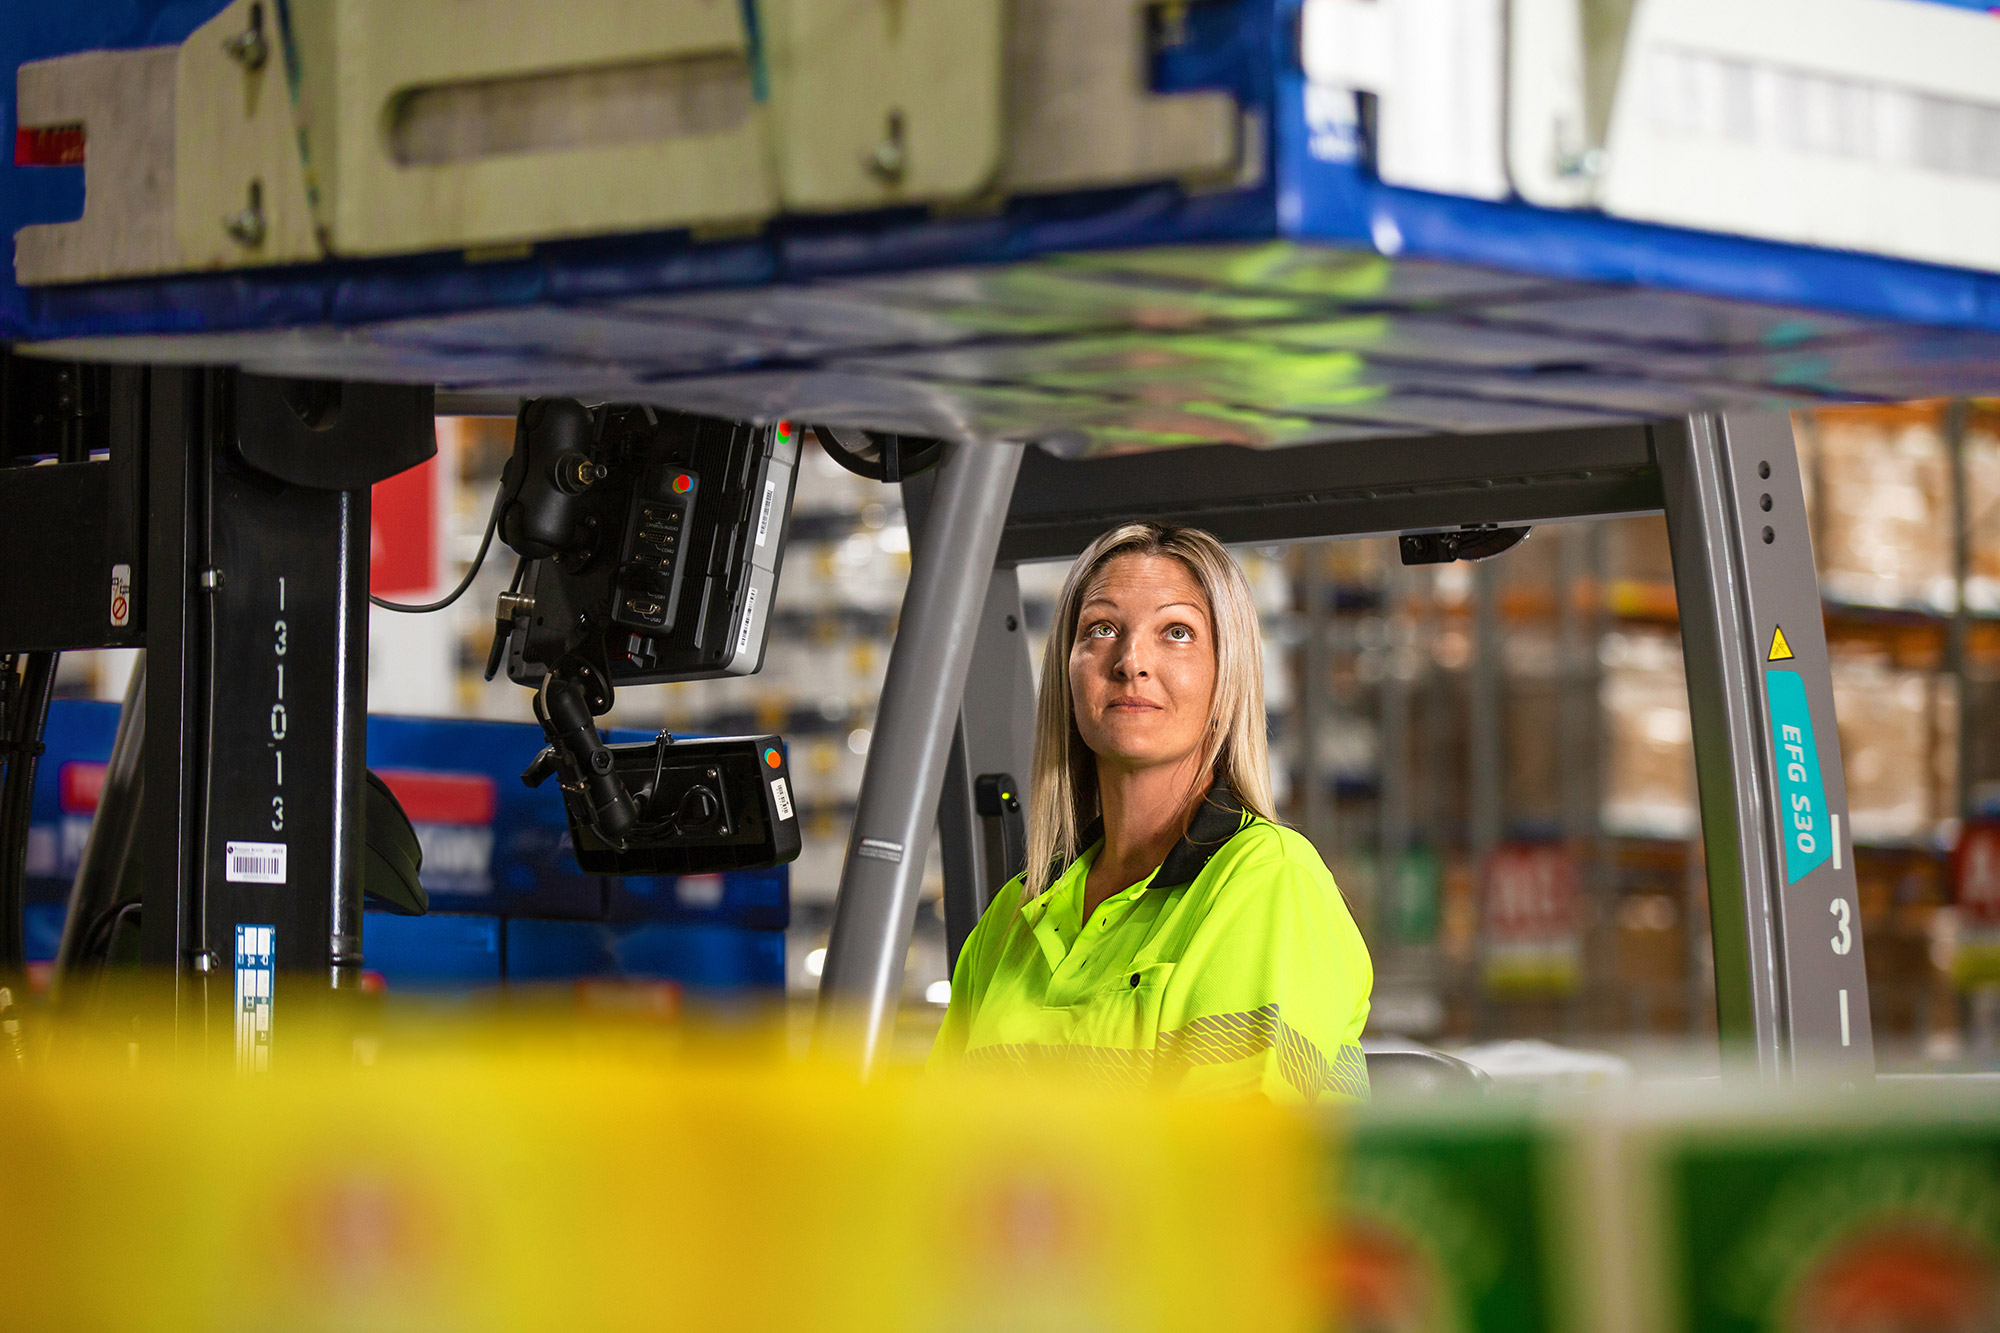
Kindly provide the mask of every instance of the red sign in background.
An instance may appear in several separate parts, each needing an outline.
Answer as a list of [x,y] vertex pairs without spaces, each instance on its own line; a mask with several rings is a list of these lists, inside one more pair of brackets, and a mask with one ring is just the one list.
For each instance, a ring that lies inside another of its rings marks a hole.
[[1488,863],[1485,910],[1488,941],[1494,943],[1539,943],[1569,940],[1579,936],[1583,920],[1576,862],[1562,844],[1512,843],[1497,847]]
[[387,784],[413,824],[492,825],[496,806],[496,794],[492,777],[481,774],[392,769],[378,769],[376,774]]
[[439,581],[438,489],[440,474],[439,458],[434,457],[372,487],[370,594],[392,598],[430,593]]
[[1954,859],[1956,897],[1962,918],[1967,925],[1984,928],[2000,927],[2000,823],[1968,822],[1963,828]]

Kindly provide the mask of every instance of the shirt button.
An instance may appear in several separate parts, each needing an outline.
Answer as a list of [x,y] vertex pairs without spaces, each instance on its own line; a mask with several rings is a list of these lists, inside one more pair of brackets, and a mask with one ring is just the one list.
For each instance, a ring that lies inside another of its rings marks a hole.
[[1134,972],[1130,979],[1130,986],[1135,989],[1140,983],[1140,974]]

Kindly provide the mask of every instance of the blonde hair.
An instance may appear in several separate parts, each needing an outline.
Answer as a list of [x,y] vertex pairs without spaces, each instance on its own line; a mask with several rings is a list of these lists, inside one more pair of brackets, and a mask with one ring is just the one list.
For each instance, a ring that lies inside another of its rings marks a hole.
[[1216,673],[1205,751],[1197,780],[1204,789],[1215,777],[1225,779],[1247,811],[1274,821],[1270,784],[1260,627],[1251,590],[1241,569],[1213,534],[1193,528],[1134,521],[1096,538],[1073,565],[1056,603],[1052,629],[1045,646],[1036,716],[1024,900],[1040,895],[1084,850],[1079,839],[1100,812],[1095,759],[1076,726],[1068,669],[1082,607],[1112,560],[1125,555],[1151,555],[1177,559],[1201,586],[1213,621]]

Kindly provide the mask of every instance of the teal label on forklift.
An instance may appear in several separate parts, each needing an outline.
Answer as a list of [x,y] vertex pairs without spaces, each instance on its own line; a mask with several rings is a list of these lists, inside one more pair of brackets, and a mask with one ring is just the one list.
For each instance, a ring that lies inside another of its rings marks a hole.
[[1801,676],[1795,671],[1769,670],[1766,677],[1774,756],[1778,780],[1781,835],[1784,841],[1786,885],[1796,884],[1829,857],[1833,836],[1806,690]]

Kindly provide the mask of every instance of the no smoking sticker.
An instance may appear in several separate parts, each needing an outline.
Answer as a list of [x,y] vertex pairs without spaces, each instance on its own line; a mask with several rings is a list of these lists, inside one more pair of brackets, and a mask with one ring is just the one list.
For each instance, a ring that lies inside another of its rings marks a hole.
[[110,623],[114,627],[127,627],[131,622],[131,565],[121,563],[113,566],[111,573]]

